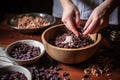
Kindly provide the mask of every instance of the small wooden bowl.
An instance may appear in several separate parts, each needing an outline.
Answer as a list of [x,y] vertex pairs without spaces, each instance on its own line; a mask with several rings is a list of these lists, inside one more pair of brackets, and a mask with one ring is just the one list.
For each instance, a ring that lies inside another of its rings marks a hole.
[[64,26],[66,25],[62,24],[58,24],[60,25],[56,25],[49,28],[44,31],[42,35],[42,41],[47,53],[48,53],[49,56],[58,61],[64,63],[70,64],[74,64],[82,62],[90,58],[96,51],[99,47],[99,45],[101,41],[102,37],[100,33],[98,33],[98,37],[96,41],[96,34],[91,34],[88,36],[92,37],[90,38],[96,42],[92,44],[92,45],[81,48],[77,48],[71,49],[61,48],[54,46],[48,42],[50,40],[54,38],[55,38],[55,36],[62,33],[70,31]]

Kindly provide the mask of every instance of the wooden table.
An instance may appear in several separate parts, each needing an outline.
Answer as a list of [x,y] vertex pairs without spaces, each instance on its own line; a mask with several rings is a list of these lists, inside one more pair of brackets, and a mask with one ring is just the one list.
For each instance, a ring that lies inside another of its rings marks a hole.
[[[87,80],[120,80],[120,64],[119,66],[120,62],[119,64],[120,53],[118,49],[118,51],[113,48],[111,48],[112,43],[111,45],[111,43],[107,41],[108,39],[103,38],[102,45],[100,48],[93,57],[86,61],[82,63],[70,65],[61,63],[59,62],[57,62],[49,57],[46,53],[45,57],[46,55],[49,59],[48,60],[54,63],[55,61],[57,65],[58,66],[62,68],[62,71],[60,71],[60,74],[65,71],[69,73],[69,76],[68,77],[72,80],[82,80],[82,78],[84,74],[83,69],[84,69],[83,66],[88,64],[95,63],[96,61],[95,57],[99,55],[104,55],[106,56],[114,59],[113,66],[113,70],[112,68],[111,73],[112,75],[108,77],[106,74],[106,73],[102,75],[99,77],[94,76],[90,74],[89,78],[84,79]],[[7,47],[7,45],[15,41],[25,39],[31,39],[41,41],[41,36],[42,32],[35,34],[23,34],[16,31],[12,29],[8,26],[6,21],[8,20],[6,18],[4,21],[0,23],[0,46],[5,47],[3,48]],[[56,23],[53,25],[63,23],[59,20],[61,19],[57,19]]]

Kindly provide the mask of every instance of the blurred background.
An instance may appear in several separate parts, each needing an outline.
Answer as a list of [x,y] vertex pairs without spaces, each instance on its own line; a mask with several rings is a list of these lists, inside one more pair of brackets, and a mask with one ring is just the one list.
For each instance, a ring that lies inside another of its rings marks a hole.
[[52,10],[53,0],[0,0],[0,20],[1,22],[4,18],[6,14],[10,14],[13,13],[11,14],[17,13],[17,14],[21,13],[34,12],[43,12],[47,13],[52,14]]
[[[0,0],[0,20],[1,22],[4,18],[6,14],[20,13],[35,12],[43,12],[47,13],[52,14],[53,0]],[[120,14],[120,6],[119,8],[119,14]],[[119,15],[119,19],[120,19],[120,15]]]

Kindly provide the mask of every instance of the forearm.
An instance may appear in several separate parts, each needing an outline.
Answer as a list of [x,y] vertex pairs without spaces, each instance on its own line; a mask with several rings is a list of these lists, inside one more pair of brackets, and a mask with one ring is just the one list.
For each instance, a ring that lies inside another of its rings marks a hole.
[[104,9],[106,9],[108,14],[112,14],[111,13],[116,7],[120,5],[120,0],[105,0],[102,5],[104,5],[102,6],[106,8]]
[[60,2],[63,8],[67,5],[66,4],[72,3],[72,0],[60,0]]

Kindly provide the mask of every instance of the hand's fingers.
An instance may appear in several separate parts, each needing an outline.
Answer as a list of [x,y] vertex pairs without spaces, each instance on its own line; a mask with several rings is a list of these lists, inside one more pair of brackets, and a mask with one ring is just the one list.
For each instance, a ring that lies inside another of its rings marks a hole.
[[99,24],[97,24],[94,30],[92,30],[94,31],[90,33],[94,34],[92,33],[97,33],[101,28],[102,30],[103,22],[105,21],[101,20]]
[[74,23],[72,22],[75,22],[70,20],[70,19],[68,20],[67,20],[65,24],[67,28],[73,32],[76,36],[79,36],[79,33],[76,28]]
[[97,20],[92,21],[91,23],[83,33],[83,35],[86,35],[92,33],[97,25]]
[[80,13],[79,12],[75,12],[76,18],[75,16],[75,20],[76,26],[74,27],[79,28],[80,28]]
[[101,28],[99,24],[98,23],[98,27],[97,25],[91,33],[92,34],[97,33]]
[[93,19],[89,18],[85,25],[83,29],[83,31],[87,29],[90,24],[91,24],[92,20]]

